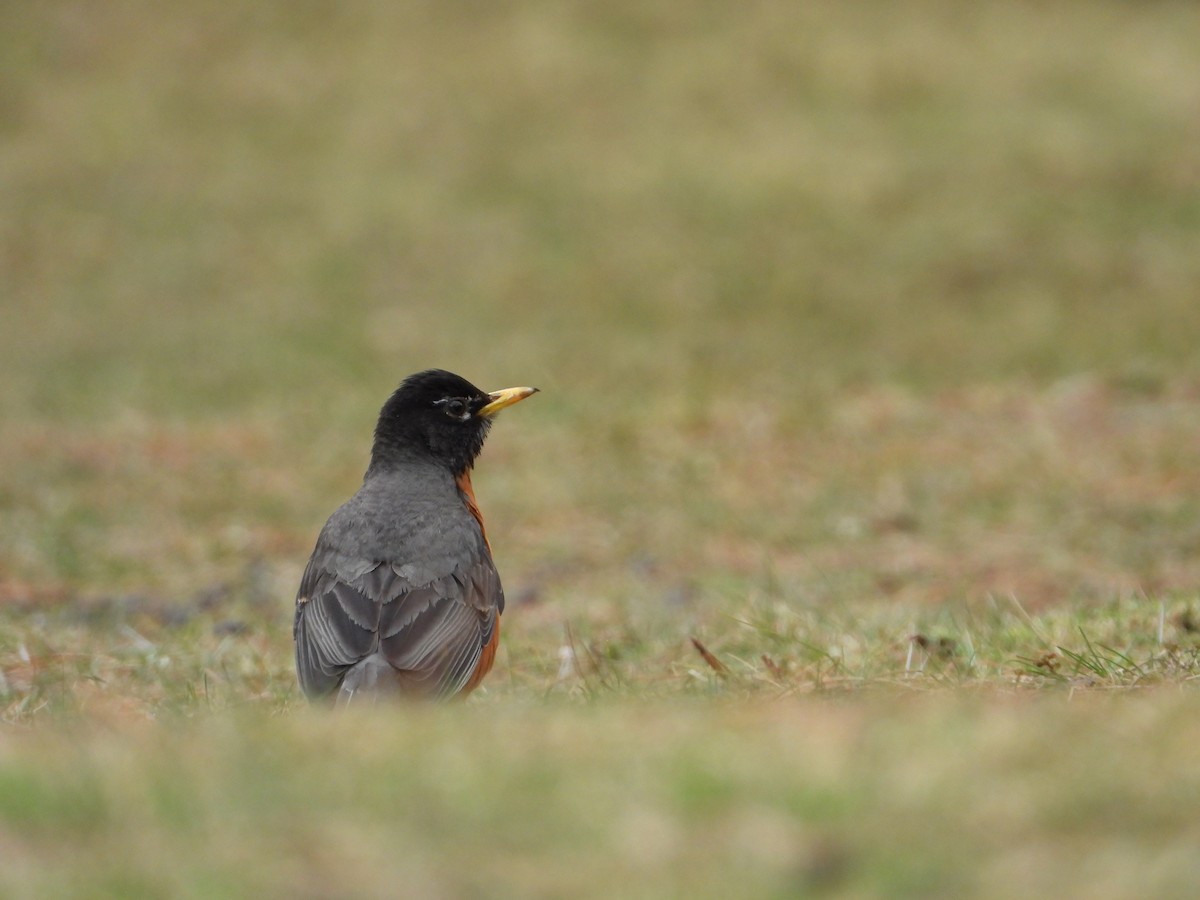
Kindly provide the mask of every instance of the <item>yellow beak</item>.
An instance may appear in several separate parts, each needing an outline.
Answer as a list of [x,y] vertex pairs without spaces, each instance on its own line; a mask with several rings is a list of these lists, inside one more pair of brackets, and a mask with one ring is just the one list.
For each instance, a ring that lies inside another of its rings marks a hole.
[[491,417],[504,408],[513,405],[539,391],[534,387],[512,387],[488,393],[491,401],[480,409],[476,415],[483,417]]

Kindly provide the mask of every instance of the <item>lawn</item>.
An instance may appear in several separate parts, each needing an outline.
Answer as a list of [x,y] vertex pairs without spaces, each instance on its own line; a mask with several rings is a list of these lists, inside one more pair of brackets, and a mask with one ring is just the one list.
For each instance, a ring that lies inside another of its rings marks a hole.
[[[1200,646],[1200,8],[1181,2],[732,4],[582,3],[104,4],[58,1],[3,7],[0,16],[0,667],[0,896],[980,896],[1192,897],[1196,883]],[[500,417],[474,479],[508,597],[503,647],[485,689],[466,703],[335,715],[306,707],[293,682],[291,600],[321,522],[359,484],[378,407],[403,375],[436,364],[488,388],[535,383],[543,393]]]

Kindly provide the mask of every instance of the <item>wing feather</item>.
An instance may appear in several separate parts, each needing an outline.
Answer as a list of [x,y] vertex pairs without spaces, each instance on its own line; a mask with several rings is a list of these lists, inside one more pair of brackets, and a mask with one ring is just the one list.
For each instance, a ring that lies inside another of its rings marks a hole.
[[391,563],[350,560],[318,546],[302,578],[294,625],[297,670],[303,691],[313,699],[339,692],[347,698],[359,690],[386,690],[440,696],[456,694],[468,683],[495,629],[504,601],[498,574],[487,552],[464,567],[424,585],[412,585],[400,574],[406,568]]

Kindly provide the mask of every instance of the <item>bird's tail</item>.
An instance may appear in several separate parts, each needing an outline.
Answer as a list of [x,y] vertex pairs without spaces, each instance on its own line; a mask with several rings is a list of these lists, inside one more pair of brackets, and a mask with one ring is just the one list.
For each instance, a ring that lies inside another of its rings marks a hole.
[[374,705],[381,696],[395,694],[399,687],[396,670],[379,654],[372,654],[354,665],[347,671],[342,681],[336,700],[336,706],[341,707],[356,705]]

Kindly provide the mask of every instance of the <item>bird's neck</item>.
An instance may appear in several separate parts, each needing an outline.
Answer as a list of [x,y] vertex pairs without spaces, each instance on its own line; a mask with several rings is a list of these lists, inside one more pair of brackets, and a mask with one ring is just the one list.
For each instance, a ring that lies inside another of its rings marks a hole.
[[448,481],[457,479],[454,471],[443,462],[425,453],[415,452],[409,448],[396,448],[380,447],[377,443],[372,452],[370,462],[364,476],[364,482],[374,478],[395,475],[405,476],[420,473],[436,473]]

